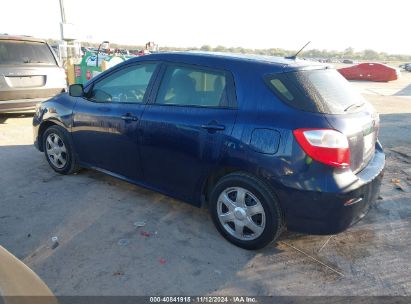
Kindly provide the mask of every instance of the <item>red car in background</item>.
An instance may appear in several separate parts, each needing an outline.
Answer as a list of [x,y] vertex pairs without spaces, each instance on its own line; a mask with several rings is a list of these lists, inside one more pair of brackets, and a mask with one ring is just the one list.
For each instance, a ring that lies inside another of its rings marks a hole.
[[386,82],[398,79],[400,73],[398,69],[389,66],[384,64],[376,63],[360,63],[362,64],[355,65],[350,67],[337,69],[347,80],[364,80],[380,82]]

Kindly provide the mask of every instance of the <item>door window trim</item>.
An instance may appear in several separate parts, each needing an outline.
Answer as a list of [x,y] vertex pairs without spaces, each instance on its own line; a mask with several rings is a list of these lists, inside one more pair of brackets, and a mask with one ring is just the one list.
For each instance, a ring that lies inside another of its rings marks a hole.
[[[146,105],[150,99],[155,82],[156,83],[158,75],[162,67],[162,63],[158,61],[139,61],[137,62],[129,63],[113,69],[105,75],[103,75],[87,84],[85,88],[85,94],[84,99],[91,102],[95,103],[104,104],[114,104],[137,105]],[[115,73],[119,72],[122,70],[133,67],[145,64],[157,64],[157,65],[153,73],[149,82],[142,101],[141,103],[132,102],[128,102],[98,101],[90,99],[90,95],[96,83],[98,83],[103,80]]]
[[[153,86],[152,91],[148,99],[148,104],[155,106],[180,107],[200,108],[215,109],[237,109],[237,98],[234,79],[232,72],[224,69],[212,67],[204,65],[174,62],[170,61],[164,61],[159,72],[156,82]],[[186,68],[198,70],[208,72],[206,71],[213,72],[224,73],[226,80],[227,90],[228,106],[213,106],[191,105],[169,104],[163,104],[155,103],[159,93],[160,87],[163,82],[167,69],[172,68]]]

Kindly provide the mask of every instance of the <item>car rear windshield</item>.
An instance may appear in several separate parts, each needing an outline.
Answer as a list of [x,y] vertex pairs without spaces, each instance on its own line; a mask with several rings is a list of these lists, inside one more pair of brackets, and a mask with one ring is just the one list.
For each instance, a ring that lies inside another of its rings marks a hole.
[[343,76],[334,69],[328,69],[307,70],[303,70],[278,74],[272,74],[266,77],[266,82],[272,90],[279,98],[292,107],[305,111],[312,112],[330,114],[342,114],[348,111],[352,112],[359,108],[365,101],[358,91],[357,92]]
[[56,61],[49,47],[44,43],[40,42],[22,41],[4,40],[0,40],[0,65],[16,65],[37,64],[56,65]]

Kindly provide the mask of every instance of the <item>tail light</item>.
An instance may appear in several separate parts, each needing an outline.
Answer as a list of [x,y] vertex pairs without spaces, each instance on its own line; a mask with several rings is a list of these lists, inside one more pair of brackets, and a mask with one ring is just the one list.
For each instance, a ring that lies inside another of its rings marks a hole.
[[329,129],[295,129],[293,133],[297,141],[306,154],[315,160],[325,164],[340,168],[345,168],[350,166],[350,151],[347,137],[343,134],[335,130]]

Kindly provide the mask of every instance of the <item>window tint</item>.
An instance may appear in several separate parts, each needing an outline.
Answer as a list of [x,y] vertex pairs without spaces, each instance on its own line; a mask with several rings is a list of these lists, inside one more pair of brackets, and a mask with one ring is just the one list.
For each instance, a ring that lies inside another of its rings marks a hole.
[[294,100],[294,97],[283,83],[280,79],[274,78],[270,80],[270,81],[272,85],[278,92],[280,94],[285,98],[290,101]]
[[228,107],[228,100],[226,91],[227,85],[226,76],[224,72],[204,70],[196,68],[186,67],[178,67],[172,66],[167,68],[160,87],[156,102],[158,104],[182,105],[193,106],[220,107]]
[[[275,74],[271,75],[267,78],[267,82],[276,95],[286,103],[295,108],[305,111],[329,114],[343,114],[349,106],[353,104],[363,105],[365,100],[359,93],[354,90],[346,79],[334,69],[321,69],[319,70],[312,70],[292,72],[281,74]],[[354,110],[361,110],[357,106]]]
[[11,64],[15,65],[34,64],[39,64],[56,65],[55,59],[50,49],[47,44],[41,42],[21,41],[4,40],[0,40],[0,64]]
[[137,103],[142,103],[143,101],[146,90],[157,65],[153,63],[137,65],[122,69],[97,82],[93,86],[92,91],[89,98],[94,101],[101,102]]

